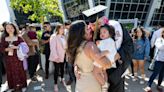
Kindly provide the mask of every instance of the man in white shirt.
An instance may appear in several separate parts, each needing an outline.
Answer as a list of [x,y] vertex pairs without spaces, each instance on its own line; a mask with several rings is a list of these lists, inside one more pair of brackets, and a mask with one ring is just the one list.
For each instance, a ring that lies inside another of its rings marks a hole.
[[164,28],[164,23],[161,23],[161,28],[154,32],[151,40],[151,48],[153,48],[155,44],[155,42],[157,38],[161,37],[162,28],[163,30]]

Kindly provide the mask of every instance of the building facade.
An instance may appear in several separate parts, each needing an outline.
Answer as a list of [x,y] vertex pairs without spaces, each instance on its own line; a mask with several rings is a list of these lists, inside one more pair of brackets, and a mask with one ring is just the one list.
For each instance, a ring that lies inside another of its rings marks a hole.
[[138,18],[139,22],[140,25],[145,26],[154,26],[158,25],[162,22],[164,22],[164,0],[63,0],[63,6],[65,9],[65,11],[67,19],[78,19],[81,14],[81,10],[82,11],[86,10],[92,7],[91,5],[95,6],[100,5],[98,4],[104,5],[108,7],[104,13],[104,15],[108,17],[110,19],[116,19],[114,20],[123,19],[131,19]]

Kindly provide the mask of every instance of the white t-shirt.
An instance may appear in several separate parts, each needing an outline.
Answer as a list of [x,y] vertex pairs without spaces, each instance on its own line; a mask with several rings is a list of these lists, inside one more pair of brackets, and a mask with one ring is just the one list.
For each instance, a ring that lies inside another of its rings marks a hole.
[[164,38],[160,37],[156,39],[158,40],[155,41],[155,46],[157,49],[157,53],[156,51],[157,55],[155,58],[157,61],[161,61],[164,62]]
[[[98,47],[100,51],[107,51],[105,50],[110,51],[108,52],[110,53],[105,56],[110,60],[112,64],[112,68],[116,68],[116,66],[115,59],[114,59],[117,52],[116,45],[115,41],[111,38],[107,38],[109,39],[101,40],[100,42],[97,47]],[[98,67],[101,67],[101,65],[97,64],[99,63],[94,62],[94,65]]]
[[151,39],[151,47],[154,47],[156,39],[160,37],[161,37],[162,28],[159,29],[153,33],[153,35]]

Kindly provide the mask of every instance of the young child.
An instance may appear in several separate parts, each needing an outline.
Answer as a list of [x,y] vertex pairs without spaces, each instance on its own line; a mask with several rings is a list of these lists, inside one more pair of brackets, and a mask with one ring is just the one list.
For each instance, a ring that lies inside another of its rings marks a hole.
[[134,29],[134,33],[135,33],[133,41],[134,49],[133,58],[132,58],[134,66],[134,76],[133,81],[137,81],[138,79],[138,72],[140,69],[141,75],[141,79],[139,81],[140,84],[144,84],[145,83],[145,79],[146,77],[144,68],[146,60],[149,59],[150,48],[150,44],[149,39],[145,36],[145,32],[143,28],[139,27],[138,27]]
[[[101,54],[99,57],[101,58],[101,57],[105,56],[111,61],[112,67],[112,68],[116,68],[116,64],[115,63],[116,59],[115,56],[117,52],[117,49],[116,48],[114,39],[115,35],[115,31],[113,27],[106,24],[100,27],[100,37],[102,40],[96,42],[98,47],[102,53]],[[103,67],[100,66],[102,65],[97,64],[99,63],[94,62],[95,67],[93,72],[94,74],[94,75],[98,81],[101,85],[106,87],[107,85],[108,87],[107,80],[107,74],[104,69],[103,71]]]
[[[30,26],[30,31],[28,31],[28,37],[34,42],[38,43],[37,46],[37,51],[39,48],[39,42],[37,38],[36,28],[34,26]],[[34,47],[33,49],[35,49]]]

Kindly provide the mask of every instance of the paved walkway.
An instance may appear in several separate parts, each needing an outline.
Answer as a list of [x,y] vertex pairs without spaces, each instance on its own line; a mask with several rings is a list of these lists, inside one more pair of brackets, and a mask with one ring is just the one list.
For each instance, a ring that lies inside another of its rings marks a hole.
[[[39,82],[34,83],[30,82],[30,79],[26,80],[28,81],[28,85],[27,92],[53,92],[53,88],[54,84],[52,83],[54,83],[53,78],[53,74],[50,75],[49,79],[45,80],[43,76],[45,76],[42,70],[39,70],[38,73],[38,77],[37,75],[38,81]],[[126,76],[125,88],[126,92],[144,92],[143,88],[145,87],[147,82],[144,84],[143,85],[139,84],[139,81],[134,82],[132,81],[132,77],[130,76]],[[75,91],[70,89],[72,88],[73,90],[75,86],[75,83],[74,83],[70,86],[64,86],[59,80],[58,84],[59,82],[59,92],[73,92]],[[149,77],[152,72],[147,70],[147,68],[149,64],[150,63],[146,63],[145,67],[146,77],[147,75],[146,81],[148,81]],[[5,81],[3,81],[2,90],[2,92],[7,89],[7,82]],[[155,88],[155,86],[156,88],[155,83],[157,83],[157,80],[155,80],[153,86],[152,84],[153,92],[158,92]],[[67,76],[66,74],[65,79],[68,79],[68,75]],[[162,86],[164,87],[164,82],[163,80]],[[3,80],[5,80],[5,76],[3,76]],[[140,79],[140,76],[139,77]]]

